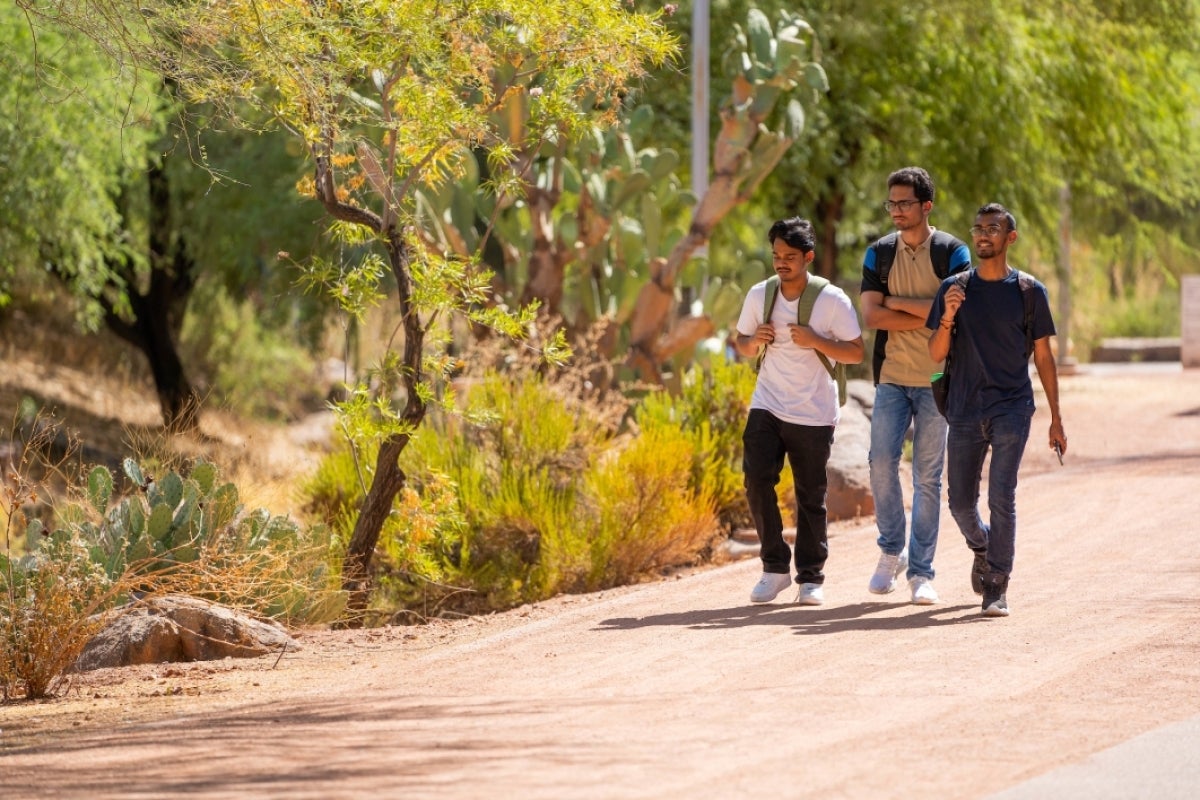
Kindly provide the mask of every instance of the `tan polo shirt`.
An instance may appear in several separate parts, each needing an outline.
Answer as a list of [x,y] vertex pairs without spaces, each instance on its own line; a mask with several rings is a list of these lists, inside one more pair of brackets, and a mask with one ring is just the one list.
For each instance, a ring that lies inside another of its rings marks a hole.
[[[934,362],[928,355],[929,330],[923,326],[913,330],[888,332],[885,357],[880,374],[880,382],[912,387],[929,386],[931,374],[942,368],[940,362]],[[931,234],[917,249],[911,248],[898,236],[896,253],[887,281],[889,293],[894,296],[932,299],[936,294],[941,282],[934,271],[930,255]]]

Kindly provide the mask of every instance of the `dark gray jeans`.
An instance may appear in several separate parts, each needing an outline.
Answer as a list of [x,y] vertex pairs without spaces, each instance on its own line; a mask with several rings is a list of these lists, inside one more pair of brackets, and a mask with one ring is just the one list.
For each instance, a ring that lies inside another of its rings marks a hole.
[[[1031,418],[1023,414],[1005,414],[969,422],[950,421],[947,445],[946,468],[949,508],[969,547],[976,552],[986,553],[989,572],[1007,577],[1012,571],[1015,555],[1016,521],[1016,490],[1019,469],[1030,431]],[[978,510],[983,465],[990,449],[991,455],[988,471],[988,495],[989,521],[985,523]]]

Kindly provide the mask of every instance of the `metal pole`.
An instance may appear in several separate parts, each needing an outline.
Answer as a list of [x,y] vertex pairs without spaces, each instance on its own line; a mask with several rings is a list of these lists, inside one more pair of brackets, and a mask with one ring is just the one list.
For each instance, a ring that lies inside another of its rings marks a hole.
[[[708,186],[709,152],[709,77],[710,5],[709,0],[696,0],[693,7],[692,32],[692,109],[691,128],[692,134],[691,175],[692,191],[698,202],[706,193]],[[694,255],[701,257],[706,255],[706,247],[698,249]]]

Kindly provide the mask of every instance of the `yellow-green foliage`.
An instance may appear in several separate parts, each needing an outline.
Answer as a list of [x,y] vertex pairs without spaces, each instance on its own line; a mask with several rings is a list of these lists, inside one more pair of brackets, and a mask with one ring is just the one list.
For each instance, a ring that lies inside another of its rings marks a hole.
[[[462,554],[465,522],[460,511],[456,487],[446,475],[433,471],[423,471],[402,490],[380,532],[375,570],[379,590],[372,603],[372,615],[390,617],[397,607],[421,608],[425,614],[437,614],[443,596],[461,593],[458,566]],[[344,444],[323,459],[316,473],[301,489],[308,499],[308,510],[330,526],[342,550],[349,541],[364,494],[358,471],[373,468],[377,452],[374,445],[365,442],[359,451],[357,463],[349,446]]]
[[[399,608],[423,615],[503,609],[563,592],[582,591],[625,583],[666,568],[694,563],[705,555],[717,530],[712,491],[702,479],[692,486],[697,456],[691,434],[674,421],[646,420],[638,436],[613,437],[611,423],[588,404],[561,394],[537,375],[509,376],[490,374],[465,392],[463,416],[434,409],[400,458],[409,481],[382,533],[375,576],[379,590],[373,604],[377,613],[394,614]],[[347,535],[362,494],[347,450],[328,458],[306,490],[336,529]],[[362,453],[362,465],[372,465],[373,453]]]
[[435,413],[413,440],[401,460],[415,483],[423,485],[429,472],[448,474],[457,486],[460,507],[467,524],[460,561],[461,577],[475,591],[475,598],[459,598],[458,605],[497,609],[583,587],[588,573],[586,535],[574,513],[579,480],[610,437],[604,425],[582,404],[566,400],[539,378],[532,376],[519,380],[491,373],[469,391],[466,418]]
[[588,501],[596,521],[591,545],[592,561],[588,587],[593,589],[630,583],[643,574],[692,562],[709,547],[718,531],[712,500],[706,488],[692,489],[690,469],[696,455],[689,435],[676,427],[649,425],[611,460],[588,475],[586,484]]
[[748,364],[717,362],[708,370],[691,369],[684,377],[678,397],[662,391],[647,396],[636,411],[636,418],[641,428],[670,426],[680,431],[691,441],[693,448],[692,461],[688,468],[689,486],[693,492],[711,497],[720,518],[728,526],[746,524],[748,519],[743,486],[741,437],[756,377]]

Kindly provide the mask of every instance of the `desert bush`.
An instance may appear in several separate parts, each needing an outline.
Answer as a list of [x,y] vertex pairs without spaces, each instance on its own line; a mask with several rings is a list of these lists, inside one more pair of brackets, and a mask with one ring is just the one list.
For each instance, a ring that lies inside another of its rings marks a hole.
[[[691,486],[696,455],[690,432],[681,432],[679,422],[647,418],[640,436],[617,435],[613,398],[605,398],[603,410],[563,389],[569,384],[520,370],[502,374],[493,371],[464,389],[461,414],[437,407],[413,438],[401,459],[408,483],[383,530],[376,564],[374,614],[393,618],[483,612],[543,599],[558,593],[584,591],[639,579],[644,575],[703,558],[717,529],[709,486],[701,477],[699,488]],[[328,457],[305,489],[311,509],[344,537],[349,535],[362,493],[356,470],[373,464],[372,453],[346,449]]]
[[217,467],[205,461],[195,462],[185,474],[169,469],[156,478],[146,474],[134,459],[125,459],[123,469],[134,490],[117,498],[113,476],[106,467],[98,466],[89,471],[83,501],[70,503],[59,514],[63,524],[89,542],[91,555],[111,579],[146,582],[142,590],[180,592],[231,605],[249,608],[267,616],[293,621],[317,621],[335,616],[340,609],[340,593],[329,581],[330,536],[322,527],[304,529],[288,517],[273,515],[266,509],[244,509],[235,484],[220,482]]
[[0,552],[0,687],[6,700],[20,694],[30,700],[47,696],[102,624],[102,611],[110,606],[123,587],[109,579],[103,568],[91,559],[86,542],[67,530],[44,536],[37,529],[32,535],[38,540],[27,547],[31,552],[18,560]]
[[467,416],[440,415],[413,441],[409,472],[417,476],[429,469],[449,476],[457,488],[460,506],[467,522],[461,566],[463,579],[469,580],[478,597],[459,599],[466,607],[475,599],[484,607],[506,607],[547,597],[562,591],[579,591],[586,587],[591,533],[588,521],[579,518],[577,498],[585,475],[613,438],[613,423],[589,404],[536,374],[491,372],[471,388],[466,399]]
[[688,467],[689,489],[698,496],[710,497],[722,526],[728,529],[749,524],[749,514],[744,495],[742,465],[742,434],[756,377],[749,364],[737,362],[727,363],[715,358],[709,369],[693,368],[684,375],[678,395],[662,391],[647,395],[634,412],[637,423],[643,430],[649,427],[672,428],[681,432],[692,443],[692,460]]
[[[376,588],[367,611],[367,624],[394,617],[400,608],[425,617],[439,615],[444,599],[465,591],[457,573],[462,557],[465,521],[460,511],[457,491],[449,478],[435,472],[426,472],[402,490],[380,532],[377,557],[374,561]],[[359,471],[375,463],[375,445],[364,441],[356,450],[344,442],[322,460],[313,476],[303,483],[300,492],[306,499],[306,511],[326,524],[333,533],[337,546],[344,549],[352,533],[356,516],[365,494]]]
[[302,529],[291,521],[262,509],[247,511],[239,504],[237,488],[219,481],[216,467],[200,461],[184,473],[168,470],[152,480],[133,459],[126,459],[123,470],[134,490],[121,495],[108,468],[99,465],[69,487],[69,498],[55,505],[51,525],[25,512],[38,497],[38,483],[28,477],[30,473],[61,474],[38,460],[47,432],[25,442],[21,457],[10,462],[0,499],[5,523],[4,548],[0,555],[0,686],[6,699],[19,694],[31,699],[49,694],[112,609],[132,597],[173,592],[198,596],[283,619],[313,621],[335,618],[344,608],[340,591],[330,581],[328,536],[319,528]]
[[122,591],[92,559],[85,542],[66,530],[50,534],[43,522],[51,482],[69,482],[75,474],[69,468],[75,444],[69,437],[60,437],[60,426],[54,418],[31,411],[16,416],[4,454],[6,461],[0,493],[0,514],[4,521],[3,548],[0,552],[0,692],[5,700],[20,695],[30,699],[43,697],[52,692],[63,671],[72,663],[99,625],[98,613]]
[[702,481],[699,488],[691,487],[695,450],[689,434],[676,427],[650,425],[605,463],[587,474],[585,500],[594,516],[588,589],[597,589],[630,583],[649,573],[698,561],[719,534],[712,498]]

